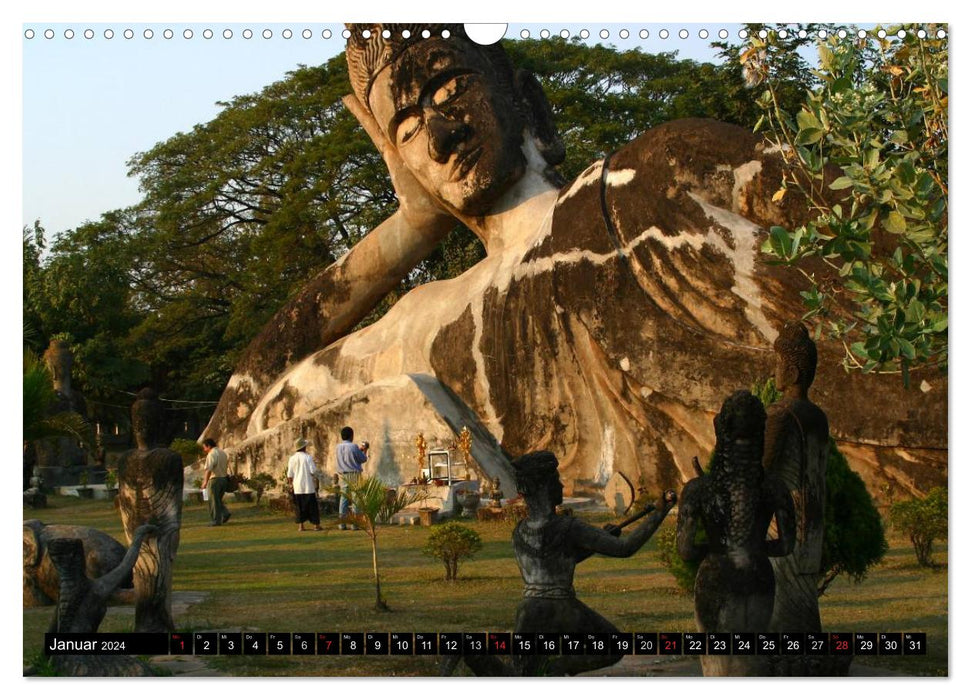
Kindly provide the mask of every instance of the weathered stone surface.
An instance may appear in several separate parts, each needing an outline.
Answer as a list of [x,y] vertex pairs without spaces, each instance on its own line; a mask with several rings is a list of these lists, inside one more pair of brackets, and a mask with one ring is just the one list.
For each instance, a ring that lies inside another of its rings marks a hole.
[[[285,461],[287,443],[302,430],[329,436],[341,425],[353,424],[362,436],[390,435],[374,445],[373,462],[382,462],[385,448],[404,456],[417,431],[430,435],[442,422],[426,402],[411,400],[401,381],[408,374],[431,374],[453,389],[512,454],[547,448],[558,454],[568,494],[599,494],[618,463],[636,486],[657,490],[691,479],[690,458],[712,449],[711,421],[723,396],[771,375],[774,329],[800,313],[804,278],[794,271],[765,264],[759,251],[769,225],[793,223],[808,215],[796,196],[787,197],[782,208],[771,200],[780,180],[780,157],[746,130],[709,120],[681,120],[653,129],[558,190],[548,176],[553,150],[536,93],[503,80],[495,59],[445,40],[432,40],[421,48],[387,53],[391,63],[351,67],[375,74],[359,83],[358,98],[383,126],[397,110],[409,109],[427,76],[452,64],[482,76],[438,114],[454,136],[450,151],[441,153],[436,130],[420,126],[415,140],[394,147],[398,134],[371,133],[393,171],[405,219],[412,221],[416,190],[477,233],[486,247],[487,258],[455,279],[427,284],[407,294],[379,321],[302,358],[308,344],[260,346],[285,358],[284,369],[268,386],[251,381],[257,370],[240,367],[206,433],[230,451],[241,450],[249,469],[274,469]],[[872,460],[856,465],[870,484],[890,475],[902,491],[920,490],[919,484],[945,482],[947,385],[944,375],[917,372],[908,391],[897,376],[846,374],[839,368],[843,348],[823,341],[814,399],[828,415],[836,439],[872,452]],[[512,126],[487,114],[502,107],[530,115],[525,139],[508,137]],[[389,267],[410,259],[419,242],[392,256],[391,245],[383,248]],[[918,451],[937,458],[910,471],[906,457]],[[452,168],[472,148],[483,150],[474,165]],[[505,183],[486,205],[480,196],[499,181]],[[344,260],[329,274],[349,280]],[[281,367],[276,357],[263,357],[260,367]],[[395,232],[408,231],[401,217],[392,217]],[[300,326],[318,323],[305,315],[290,320]],[[899,472],[870,465],[900,464]],[[348,296],[334,289],[335,304]],[[404,467],[405,481],[417,474]]]
[[[125,547],[109,535],[93,528],[69,525],[45,524],[39,520],[28,520],[23,522],[23,585],[24,607],[51,605],[56,601],[60,585],[57,572],[47,552],[47,544],[54,539],[75,539],[82,542],[85,555],[85,574],[93,580],[106,574],[120,564],[125,554]],[[132,587],[131,573],[119,583],[119,588],[128,589]]]

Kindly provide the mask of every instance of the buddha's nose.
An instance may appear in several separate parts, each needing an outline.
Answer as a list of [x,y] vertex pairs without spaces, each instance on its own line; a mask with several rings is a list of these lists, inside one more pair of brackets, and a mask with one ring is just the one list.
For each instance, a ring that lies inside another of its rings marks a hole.
[[429,141],[429,156],[438,163],[446,163],[456,148],[467,136],[469,129],[467,125],[462,122],[449,119],[438,114],[426,116],[426,125]]

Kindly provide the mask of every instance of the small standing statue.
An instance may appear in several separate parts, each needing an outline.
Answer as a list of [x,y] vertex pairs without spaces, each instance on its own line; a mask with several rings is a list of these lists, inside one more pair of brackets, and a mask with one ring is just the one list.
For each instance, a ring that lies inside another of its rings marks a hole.
[[[763,466],[767,474],[772,474],[785,484],[792,497],[795,510],[795,545],[791,555],[772,559],[776,583],[774,609],[769,630],[776,632],[821,632],[817,587],[819,583],[824,536],[825,488],[829,446],[828,420],[824,412],[807,397],[815,376],[817,357],[816,347],[805,328],[799,322],[784,325],[774,345],[776,356],[775,383],[783,398],[768,408]],[[781,657],[775,673],[787,675],[814,674],[813,670],[807,667],[808,657]]]
[[[421,475],[426,466],[427,443],[422,432],[419,432],[415,440],[416,454],[416,459],[419,472],[419,479],[421,479]],[[431,473],[429,473],[429,478],[431,477]]]
[[135,607],[135,632],[169,632],[175,629],[171,611],[172,570],[179,543],[182,510],[183,466],[180,454],[159,445],[162,411],[161,403],[151,389],[143,389],[132,406],[132,425],[137,447],[121,456],[118,469],[119,507],[126,536],[131,543],[138,527],[149,522],[158,527],[157,535],[149,538],[142,548],[134,569]]
[[[792,500],[784,484],[771,475],[764,475],[761,463],[766,415],[761,402],[747,391],[738,391],[726,400],[714,421],[716,436],[715,456],[709,475],[702,474],[688,482],[683,491],[678,519],[677,540],[679,554],[687,561],[702,559],[695,582],[695,603],[696,621],[701,632],[765,632],[772,617],[775,583],[769,558],[790,554],[794,540],[794,518]],[[761,656],[702,656],[702,668],[705,676],[761,675]],[[766,533],[774,515],[778,524],[778,538],[767,542]],[[699,524],[707,534],[707,544],[696,544],[695,539]]]
[[460,432],[458,442],[458,446],[463,458],[466,469],[465,479],[469,481],[470,477],[469,470],[471,466],[471,456],[472,436],[467,426],[464,426]]

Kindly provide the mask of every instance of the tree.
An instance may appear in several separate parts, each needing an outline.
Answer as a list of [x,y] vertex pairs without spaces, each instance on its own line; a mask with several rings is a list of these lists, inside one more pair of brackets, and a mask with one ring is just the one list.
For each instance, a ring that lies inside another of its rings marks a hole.
[[482,546],[481,538],[476,531],[457,522],[448,522],[441,525],[434,526],[423,549],[424,553],[439,559],[443,562],[446,570],[445,581],[457,581],[458,562],[463,559],[471,558]]
[[[749,75],[766,87],[758,103],[765,113],[760,123],[783,153],[787,168],[775,198],[780,201],[791,191],[802,193],[812,208],[813,220],[792,230],[774,226],[763,250],[780,264],[794,265],[806,274],[810,289],[803,294],[807,315],[845,344],[845,367],[866,372],[896,370],[909,382],[909,369],[919,366],[946,368],[948,337],[947,295],[948,95],[948,43],[930,26],[924,39],[916,35],[916,26],[904,26],[904,38],[896,38],[897,27],[890,28],[887,38],[840,39],[833,33],[819,43],[819,65],[816,82],[795,114],[781,106],[771,67],[787,53],[774,31],[763,38],[755,37],[743,58]],[[830,278],[814,272],[806,261],[821,261],[831,270]]]
[[932,546],[935,539],[948,540],[948,496],[946,488],[937,487],[930,490],[926,496],[892,504],[890,512],[890,519],[894,528],[908,535],[912,543],[919,566],[926,567],[934,566],[932,558]]
[[378,524],[389,521],[392,516],[424,497],[424,493],[413,493],[390,489],[377,477],[369,476],[347,486],[347,496],[355,514],[348,516],[364,529],[370,540],[372,551],[372,562],[375,585],[375,610],[385,611],[389,609],[381,594],[377,541],[378,537]]

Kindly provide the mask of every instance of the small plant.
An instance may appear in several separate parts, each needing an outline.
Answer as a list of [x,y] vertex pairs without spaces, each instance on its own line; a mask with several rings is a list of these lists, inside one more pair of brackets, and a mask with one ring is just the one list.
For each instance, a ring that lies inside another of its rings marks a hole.
[[191,482],[193,487],[193,488],[201,490],[202,486],[202,479],[201,477],[197,477]]
[[373,571],[375,584],[375,610],[385,611],[389,609],[381,594],[377,544],[378,532],[378,523],[390,521],[392,516],[420,499],[422,494],[416,494],[405,491],[398,492],[388,489],[381,480],[373,476],[369,476],[347,486],[347,496],[354,511],[353,515],[348,516],[366,532],[371,542]]
[[81,471],[79,478],[79,484],[83,487],[87,487],[89,483],[89,474],[87,468]]
[[256,493],[256,505],[259,505],[261,498],[265,491],[277,486],[277,480],[268,473],[258,473],[243,481],[245,485]]
[[[693,595],[697,572],[701,561],[686,561],[681,558],[677,549],[677,529],[674,523],[666,522],[654,535],[656,557],[668,570],[675,579],[679,591],[684,594]],[[703,528],[698,528],[696,535],[696,544],[702,544],[708,539]]]
[[189,465],[202,458],[205,454],[200,444],[193,440],[184,438],[177,438],[170,444],[169,449],[173,450],[181,455],[184,465]]
[[894,504],[890,510],[890,520],[894,528],[908,535],[913,545],[918,563],[922,567],[934,567],[932,559],[932,546],[935,539],[948,540],[948,500],[947,489],[943,487],[935,487],[923,498],[912,499]]
[[481,537],[475,530],[455,522],[449,522],[441,525],[434,526],[422,551],[427,555],[441,559],[445,566],[446,574],[445,581],[453,581],[457,580],[458,561],[470,558],[482,547]]
[[105,477],[105,484],[106,488],[111,489],[115,488],[117,485],[117,476],[115,470],[107,470]]

